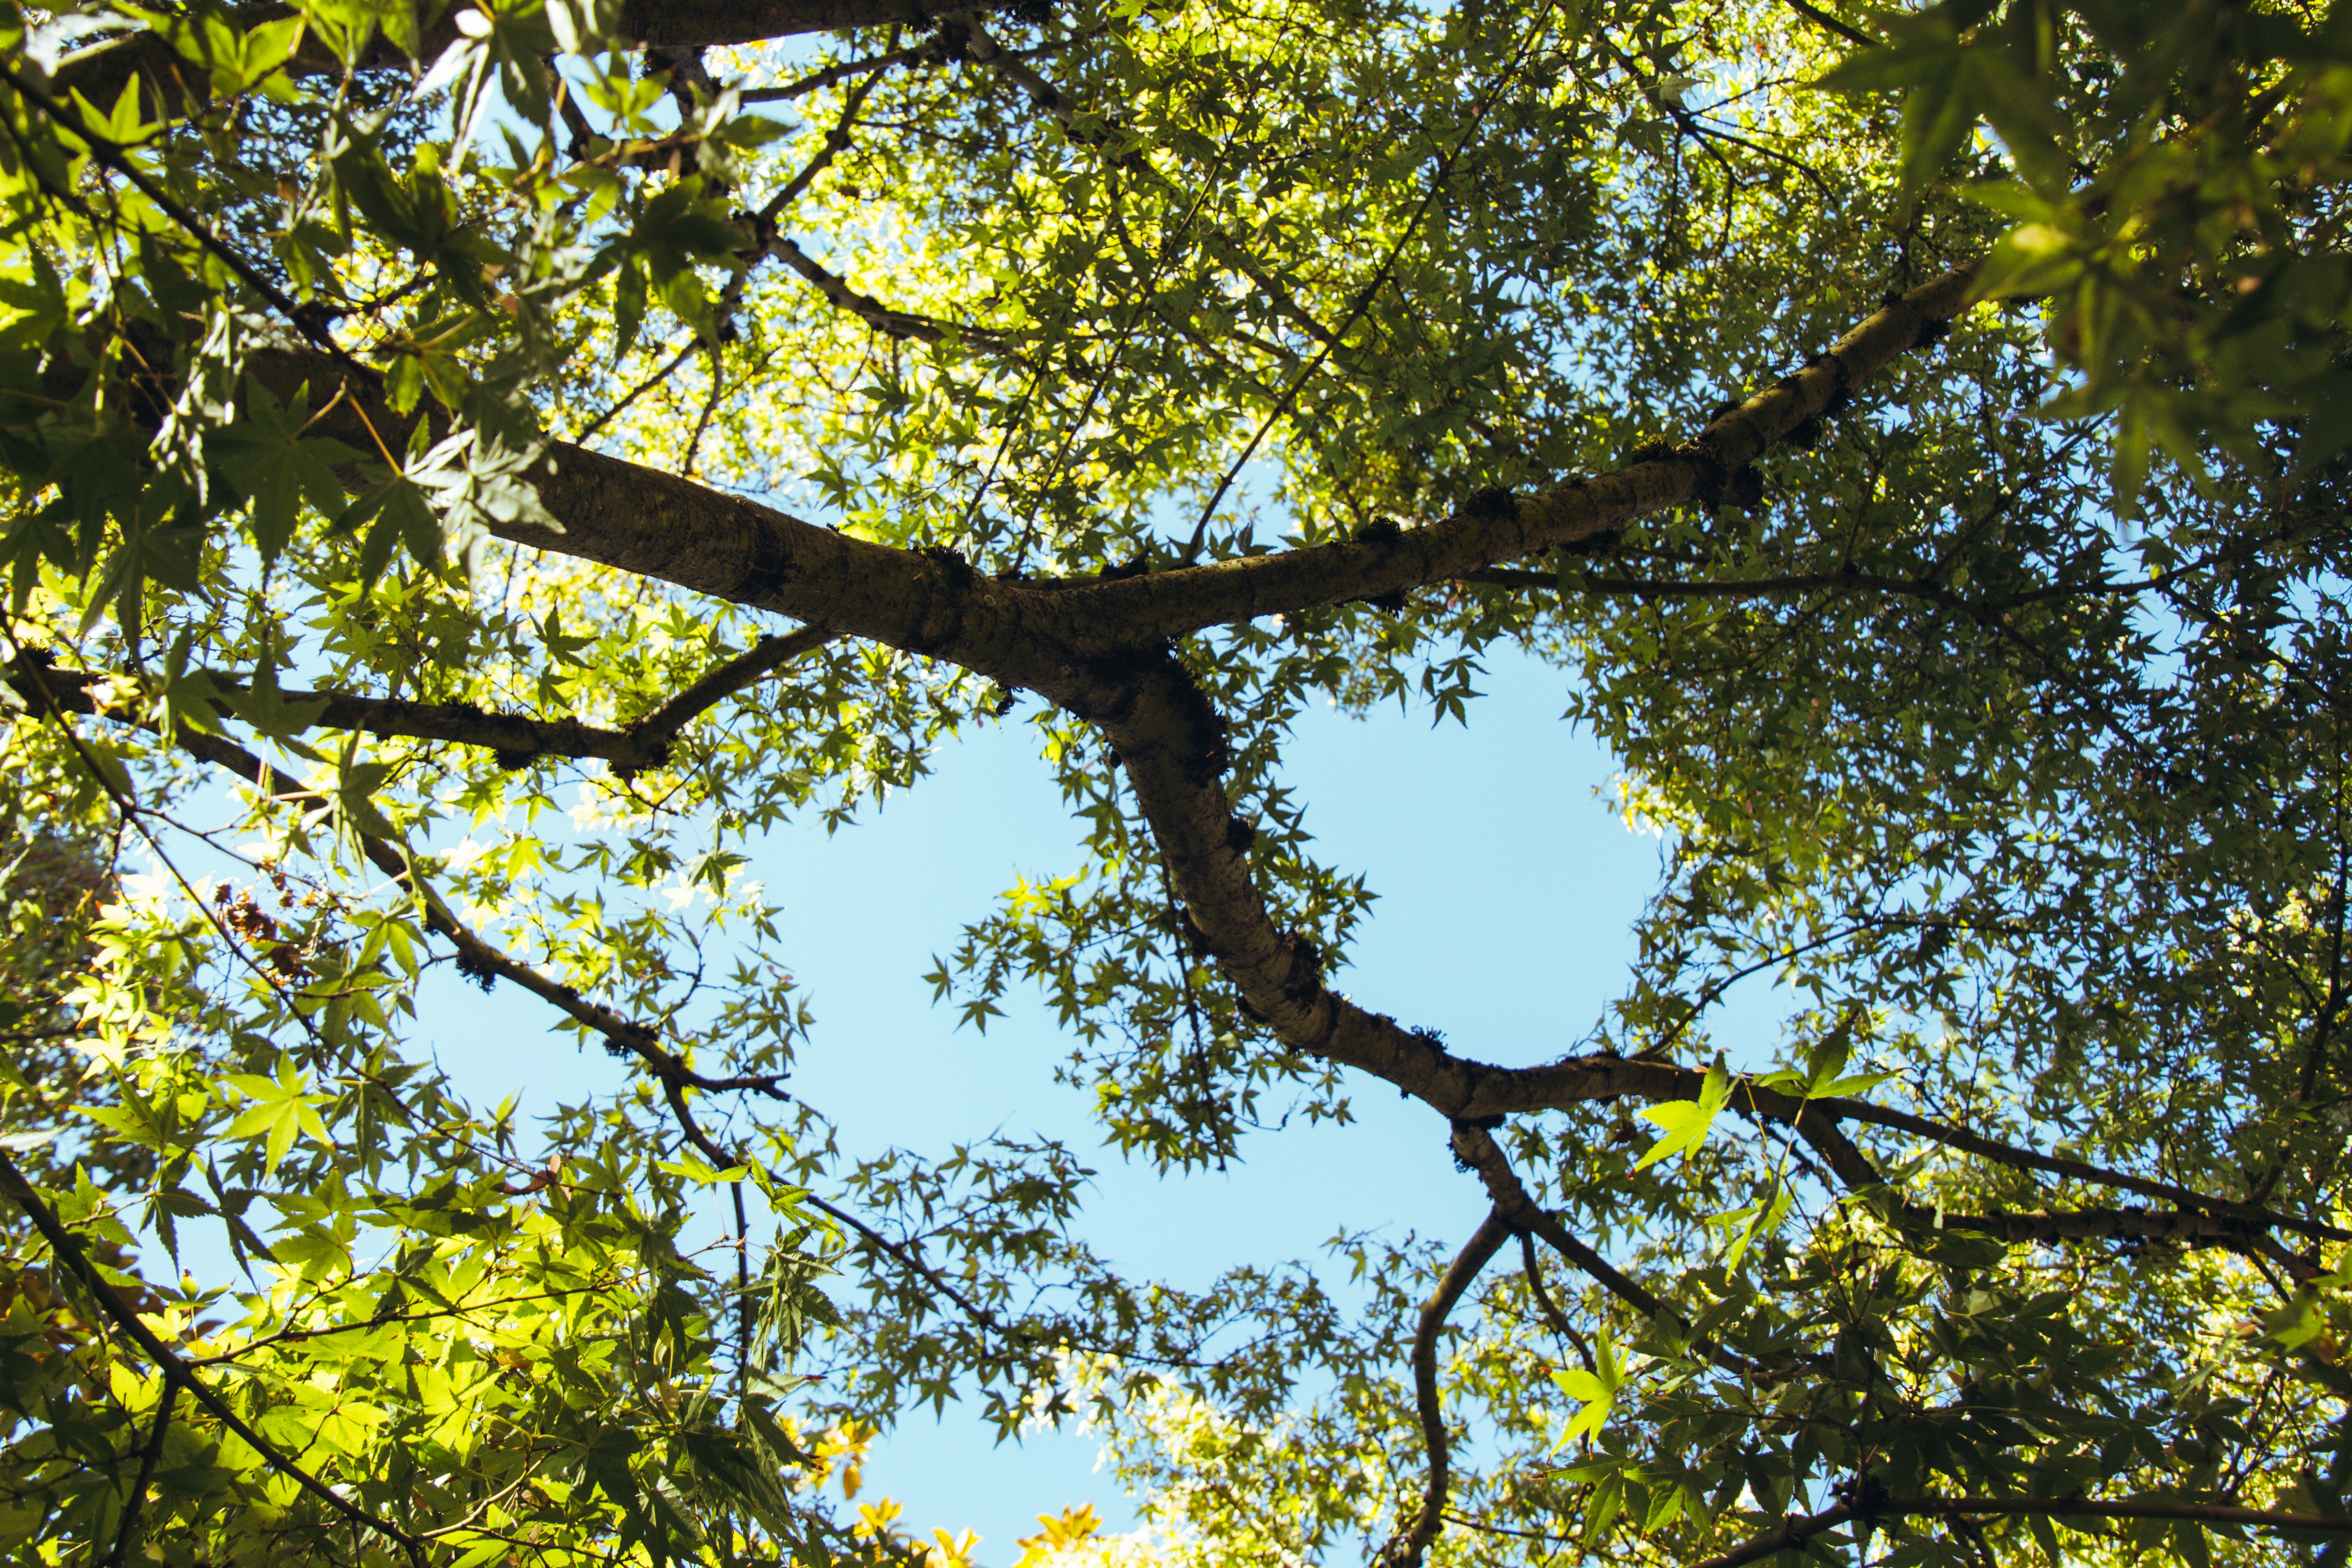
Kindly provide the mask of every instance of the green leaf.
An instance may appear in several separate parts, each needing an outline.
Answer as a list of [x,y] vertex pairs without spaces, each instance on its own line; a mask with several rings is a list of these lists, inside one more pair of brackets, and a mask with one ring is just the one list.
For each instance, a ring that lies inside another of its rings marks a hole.
[[297,388],[291,405],[282,405],[266,385],[249,375],[247,381],[247,417],[216,435],[212,445],[225,477],[252,498],[251,528],[265,562],[273,562],[293,539],[303,499],[330,517],[342,510],[344,498],[334,467],[354,461],[360,456],[340,442],[301,434],[308,421],[308,384]]
[[2044,296],[2059,289],[2081,275],[2085,261],[2074,237],[2055,225],[2037,222],[2020,225],[2004,233],[1993,245],[1980,266],[1972,290],[1976,297],[1988,299]]
[[1708,1068],[1696,1101],[1675,1101],[1643,1109],[1638,1114],[1660,1127],[1664,1134],[1633,1167],[1637,1173],[1671,1157],[1688,1157],[1703,1144],[1717,1112],[1728,1098],[1732,1080],[1720,1059]]

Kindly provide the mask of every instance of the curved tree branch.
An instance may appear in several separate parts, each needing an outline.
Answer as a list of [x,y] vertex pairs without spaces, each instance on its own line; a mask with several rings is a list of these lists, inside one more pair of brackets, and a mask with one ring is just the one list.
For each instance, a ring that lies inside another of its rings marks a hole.
[[627,727],[625,731],[641,748],[667,747],[686,724],[726,698],[751,687],[772,671],[836,639],[839,634],[823,627],[808,626],[791,633],[762,637],[751,647],[705,675]]
[[[1223,788],[1223,721],[1175,658],[1165,655],[1129,678],[1124,689],[1074,692],[1065,705],[1101,724],[1121,757],[1192,921],[1250,1005],[1291,1047],[1372,1074],[1462,1122],[1618,1098],[1661,1101],[1698,1098],[1706,1074],[1670,1063],[1603,1056],[1573,1058],[1535,1068],[1507,1068],[1454,1057],[1437,1039],[1370,1012],[1324,984],[1319,953],[1303,938],[1276,928],[1255,883]],[[2014,1145],[1899,1110],[1850,1099],[1810,1099],[1742,1077],[1734,1080],[1732,1103],[1742,1110],[1796,1126],[1853,1185],[1876,1185],[1878,1173],[1834,1125],[1852,1122],[1879,1126],[2017,1168],[2119,1189],[2189,1209],[2326,1240],[2352,1239],[2342,1227]]]
[[[1881,308],[1813,363],[1713,421],[1687,443],[1538,496],[1485,491],[1451,519],[1394,534],[1116,579],[1017,582],[984,578],[953,552],[903,551],[867,542],[677,477],[564,443],[551,443],[538,495],[560,530],[516,521],[494,527],[508,541],[592,561],[957,664],[1011,686],[1032,689],[1084,716],[1129,701],[1126,672],[1087,668],[1106,658],[1131,667],[1138,650],[1209,626],[1408,590],[1589,538],[1639,514],[1714,498],[1729,475],[1915,345],[1927,328],[1959,313],[1975,273],[1961,267]],[[411,423],[391,412],[377,387],[312,350],[257,353],[247,368],[283,399],[308,382],[317,432],[372,450],[376,431],[395,447]]]
[[1436,1342],[1448,1316],[1477,1276],[1510,1236],[1514,1228],[1498,1208],[1491,1211],[1460,1252],[1421,1311],[1410,1358],[1415,1380],[1417,1410],[1428,1458],[1428,1478],[1423,1500],[1414,1521],[1390,1539],[1374,1559],[1376,1568],[1419,1568],[1428,1548],[1443,1529],[1449,1480],[1449,1446],[1439,1388]]

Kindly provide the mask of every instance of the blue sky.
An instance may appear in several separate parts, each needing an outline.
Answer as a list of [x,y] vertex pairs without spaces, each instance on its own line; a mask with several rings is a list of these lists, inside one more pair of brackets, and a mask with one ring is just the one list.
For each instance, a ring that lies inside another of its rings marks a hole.
[[[1381,900],[1338,985],[1371,1007],[1444,1031],[1460,1053],[1516,1064],[1549,1058],[1575,1047],[1616,992],[1633,952],[1628,927],[1658,877],[1660,841],[1629,832],[1604,803],[1616,768],[1593,742],[1560,721],[1566,677],[1516,658],[1490,668],[1467,729],[1391,707],[1364,721],[1322,710],[1304,716],[1286,764],[1328,863],[1366,875]],[[1075,868],[1078,838],[1027,726],[1016,721],[965,739],[940,756],[936,773],[857,826],[828,837],[817,823],[776,833],[755,850],[751,869],[782,911],[782,952],[817,1017],[793,1088],[836,1121],[845,1152],[866,1154],[893,1143],[930,1154],[991,1133],[1055,1136],[1099,1151],[1084,1095],[1052,1081],[1066,1043],[1033,998],[1020,995],[985,1036],[957,1027],[955,1009],[933,1005],[922,974],[1015,879]],[[1255,1134],[1232,1171],[1161,1179],[1106,1150],[1081,1235],[1129,1271],[1198,1286],[1234,1263],[1313,1258],[1339,1228],[1380,1226],[1458,1239],[1485,1212],[1475,1184],[1454,1169],[1437,1118],[1371,1085],[1352,1123]],[[901,1528],[980,1531],[982,1562],[1003,1563],[1039,1512],[1091,1501],[1116,1530],[1133,1515],[1083,1436],[1047,1436],[998,1447],[978,1418],[952,1410],[937,1425],[919,1420],[887,1438],[867,1468],[868,1486],[905,1504]],[[527,1110],[618,1082],[618,1067],[546,1032],[546,1016],[509,987],[488,998],[444,980],[431,985],[419,1034],[463,1089],[485,1102],[521,1090]],[[1763,977],[1718,1025],[1765,1023],[1769,983]]]
[[[835,1121],[846,1156],[901,1146],[930,1156],[990,1134],[1056,1137],[1090,1152],[1100,1173],[1078,1234],[1129,1274],[1200,1287],[1234,1265],[1317,1258],[1336,1232],[1381,1226],[1457,1243],[1486,1212],[1477,1184],[1455,1170],[1439,1118],[1370,1082],[1348,1127],[1299,1125],[1251,1137],[1230,1170],[1160,1177],[1101,1147],[1084,1093],[1053,1081],[1068,1045],[1034,997],[1016,993],[984,1036],[957,1026],[956,1008],[934,1005],[924,974],[1016,879],[1076,869],[1080,838],[1028,725],[1015,719],[942,751],[929,777],[835,836],[815,820],[770,835],[746,868],[782,910],[782,953],[817,1017],[790,1087]],[[1658,879],[1661,842],[1632,832],[1606,806],[1617,768],[1599,745],[1561,721],[1566,675],[1498,649],[1465,728],[1391,706],[1365,719],[1310,710],[1286,751],[1286,782],[1299,794],[1324,863],[1365,876],[1380,900],[1335,984],[1371,1008],[1443,1032],[1460,1055],[1528,1064],[1572,1050],[1617,994],[1634,949],[1628,928]],[[1133,1527],[1133,1510],[1081,1434],[1043,1434],[1000,1447],[982,1419],[951,1407],[940,1421],[914,1420],[884,1439],[866,1466],[866,1495],[887,1493],[904,1504],[901,1530],[977,1530],[982,1563],[1009,1563],[1039,1513],[1091,1502],[1114,1531]],[[413,1047],[434,1053],[457,1087],[485,1107],[518,1094],[524,1117],[625,1086],[624,1067],[550,1030],[551,1014],[510,985],[485,996],[438,967],[425,981]],[[1770,1023],[1769,980],[1760,976],[1711,1014],[1717,1038]],[[814,62],[822,40],[804,37],[771,47],[777,80]],[[1247,511],[1265,473],[1250,471],[1226,510]]]

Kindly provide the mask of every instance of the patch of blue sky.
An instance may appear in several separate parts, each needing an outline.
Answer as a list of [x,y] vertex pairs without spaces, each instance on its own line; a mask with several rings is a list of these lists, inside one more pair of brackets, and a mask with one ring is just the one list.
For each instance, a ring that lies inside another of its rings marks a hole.
[[[1321,1260],[1334,1235],[1366,1228],[1454,1246],[1485,1212],[1477,1186],[1454,1168],[1440,1121],[1380,1089],[1355,1097],[1350,1124],[1305,1124],[1248,1138],[1230,1169],[1161,1175],[1103,1148],[1087,1091],[1055,1082],[1051,1068],[1067,1047],[1035,995],[1016,994],[985,1036],[957,1027],[953,1007],[933,1005],[922,973],[1016,879],[1076,867],[1081,837],[1024,723],[982,726],[940,748],[931,775],[835,834],[813,815],[752,845],[747,868],[781,909],[782,951],[816,1014],[790,1088],[833,1120],[847,1160],[901,1146],[929,1157],[989,1135],[1064,1140],[1098,1170],[1076,1235],[1131,1274],[1200,1288],[1234,1264]],[[1445,1033],[1459,1053],[1513,1065],[1538,1062],[1577,1048],[1622,987],[1634,954],[1630,925],[1658,882],[1664,841],[1632,833],[1610,808],[1615,763],[1562,720],[1567,677],[1531,658],[1493,651],[1467,725],[1432,727],[1425,712],[1385,708],[1359,717],[1315,707],[1298,716],[1281,781],[1307,803],[1320,858],[1367,879],[1381,900],[1334,982],[1365,1005]],[[936,1422],[911,1419],[884,1439],[869,1468],[870,1487],[905,1503],[907,1527],[979,1530],[985,1561],[1007,1560],[1035,1513],[1091,1501],[1116,1531],[1135,1519],[1080,1433],[1036,1433],[1002,1448],[974,1411],[953,1405]],[[439,967],[425,979],[413,1039],[477,1105],[515,1099],[524,1121],[629,1087],[626,1067],[559,1032],[541,1005],[509,985],[485,996]],[[1742,1057],[1768,1055],[1789,1004],[1766,973],[1736,991],[1710,1017],[1710,1035]],[[808,37],[769,47],[763,58],[778,73],[818,64],[829,41]],[[251,874],[193,846],[182,858],[199,886]],[[205,1277],[229,1279],[228,1262],[191,1226],[182,1254]],[[730,1226],[717,1191],[689,1246],[717,1240]],[[1223,516],[1253,514],[1260,468],[1226,502]]]

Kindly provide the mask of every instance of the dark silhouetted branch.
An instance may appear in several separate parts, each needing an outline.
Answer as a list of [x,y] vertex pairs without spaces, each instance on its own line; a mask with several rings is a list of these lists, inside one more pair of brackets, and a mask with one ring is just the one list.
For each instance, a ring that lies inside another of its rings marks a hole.
[[1514,1229],[1534,1233],[1620,1300],[1683,1339],[1692,1348],[1723,1369],[1745,1375],[1757,1364],[1691,1329],[1690,1325],[1654,1293],[1616,1268],[1569,1229],[1557,1216],[1538,1206],[1526,1191],[1498,1144],[1483,1127],[1456,1121],[1451,1139],[1455,1152],[1481,1177],[1497,1213]]
[[1421,1312],[1411,1353],[1418,1415],[1425,1443],[1428,1470],[1424,1497],[1415,1519],[1385,1544],[1374,1561],[1381,1568],[1417,1568],[1443,1528],[1450,1472],[1449,1442],[1444,1425],[1437,1363],[1437,1342],[1447,1318],[1475,1279],[1514,1230],[1498,1209],[1490,1212],[1454,1261]]
[[[667,763],[673,741],[688,723],[726,698],[748,689],[774,670],[834,639],[837,634],[816,627],[763,637],[630,724],[618,730],[484,710],[467,702],[441,703],[289,689],[277,694],[281,706],[320,705],[302,727],[354,731],[383,738],[413,738],[457,742],[493,750],[508,765],[520,765],[541,756],[604,760],[625,774]],[[100,704],[96,691],[109,678],[97,673],[51,667],[40,669],[37,680],[22,665],[10,665],[3,679],[36,712],[54,710],[135,721],[141,715],[128,703]],[[214,683],[233,700],[215,704],[218,711],[234,716],[241,686],[216,677]]]

